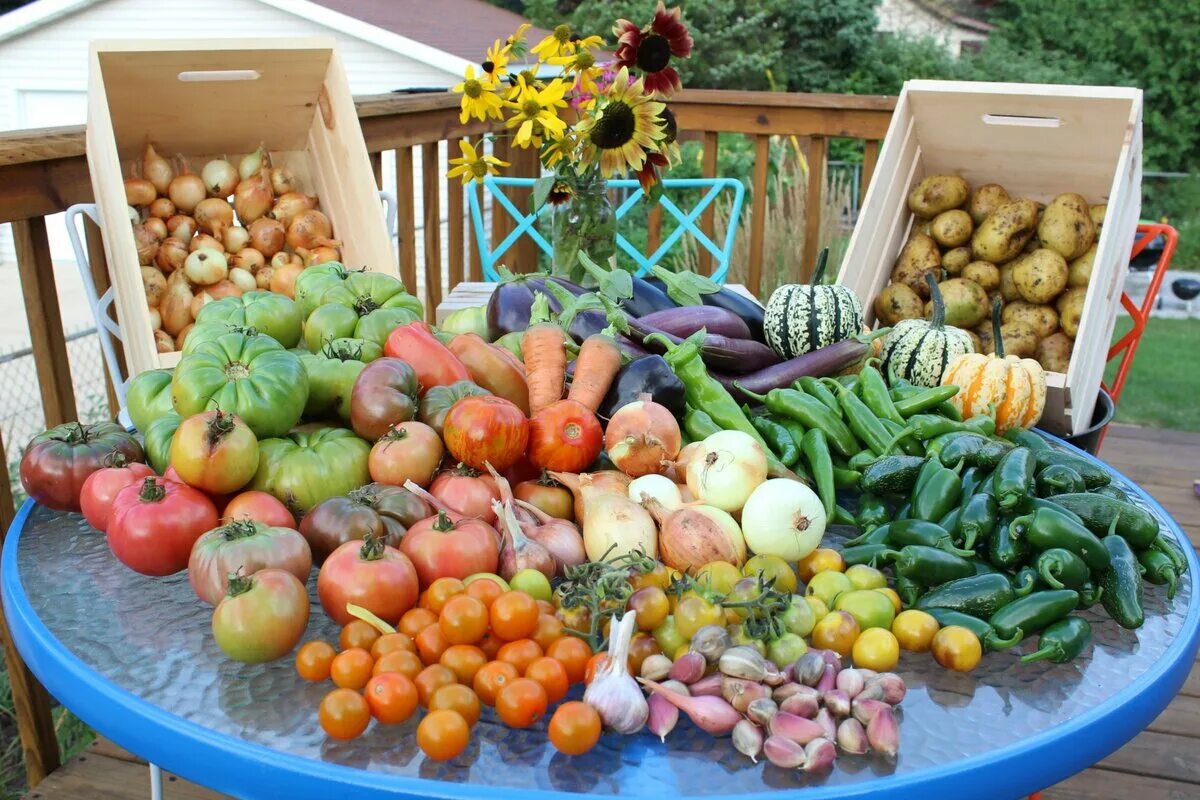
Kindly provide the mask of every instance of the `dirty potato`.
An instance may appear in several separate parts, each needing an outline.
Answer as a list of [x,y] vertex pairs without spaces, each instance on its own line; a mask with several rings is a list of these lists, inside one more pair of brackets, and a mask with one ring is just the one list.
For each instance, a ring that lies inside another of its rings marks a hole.
[[1073,340],[1062,332],[1058,332],[1044,338],[1039,342],[1035,355],[1036,359],[1047,372],[1067,373],[1073,348]]
[[999,288],[1001,283],[1000,269],[990,262],[982,261],[972,261],[963,268],[961,277],[976,282],[987,292],[991,292]]
[[1059,323],[1057,311],[1050,305],[1035,305],[1022,300],[1018,300],[1010,303],[1005,306],[1002,313],[1002,322],[1020,322],[1029,326],[1040,339],[1053,334],[1058,328]]
[[1091,219],[1089,207],[1085,199],[1080,195],[1073,193],[1065,193],[1057,196],[1047,205],[1038,226],[1038,237],[1044,247],[1059,253],[1064,259],[1072,260],[1081,256],[1095,241],[1095,226]]
[[901,283],[893,283],[882,290],[877,297],[874,304],[874,309],[877,317],[881,323],[887,326],[893,325],[902,320],[922,317],[923,308],[922,301],[918,296],[908,285]]
[[1037,206],[1032,200],[1020,199],[999,207],[981,223],[972,236],[971,245],[973,258],[1001,265],[1017,256],[1036,230]]
[[1087,292],[1087,288],[1072,288],[1062,294],[1059,298],[1056,305],[1059,316],[1059,323],[1063,331],[1073,339],[1077,335],[1082,315]]
[[943,212],[960,207],[968,198],[970,191],[968,184],[963,178],[955,175],[934,175],[924,179],[908,194],[908,206],[913,213],[925,218],[932,218]]
[[929,288],[925,277],[926,273],[933,272],[936,278],[940,277],[941,265],[941,255],[936,243],[931,237],[921,234],[917,234],[909,239],[902,249],[891,276],[892,283],[904,283],[923,299],[929,298]]
[[966,244],[969,240],[974,228],[970,215],[966,211],[959,209],[954,209],[943,212],[933,219],[931,225],[931,235],[943,248],[956,248]]
[[980,186],[972,192],[967,209],[975,225],[979,225],[994,211],[1001,206],[1011,202],[1011,198],[1003,186],[993,183],[989,183]]
[[1068,288],[1074,288],[1087,287],[1090,282],[1096,254],[1097,247],[1094,243],[1083,255],[1070,262],[1068,272]]
[[1066,287],[1068,278],[1068,266],[1062,255],[1055,251],[1047,248],[1042,248],[1024,257],[1013,268],[1013,279],[1022,298],[1030,303],[1041,304],[1052,302]]

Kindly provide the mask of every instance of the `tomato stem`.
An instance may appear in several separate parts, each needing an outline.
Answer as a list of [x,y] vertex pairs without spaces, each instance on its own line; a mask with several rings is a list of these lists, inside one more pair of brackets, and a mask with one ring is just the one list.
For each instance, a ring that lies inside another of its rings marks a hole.
[[165,487],[159,484],[157,476],[149,476],[144,479],[139,495],[139,500],[143,502],[159,502],[165,497],[166,493]]

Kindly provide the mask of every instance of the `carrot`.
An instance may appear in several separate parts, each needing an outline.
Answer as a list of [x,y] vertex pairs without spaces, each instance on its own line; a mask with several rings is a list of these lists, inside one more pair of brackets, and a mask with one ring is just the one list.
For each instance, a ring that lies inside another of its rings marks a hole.
[[566,334],[552,318],[546,296],[538,291],[532,308],[531,323],[523,335],[521,348],[525,365],[531,414],[535,414],[543,408],[561,399],[564,386],[567,361],[564,345]]
[[598,409],[622,365],[622,355],[613,335],[611,327],[587,337],[581,346],[568,396],[569,399],[578,401],[595,413]]

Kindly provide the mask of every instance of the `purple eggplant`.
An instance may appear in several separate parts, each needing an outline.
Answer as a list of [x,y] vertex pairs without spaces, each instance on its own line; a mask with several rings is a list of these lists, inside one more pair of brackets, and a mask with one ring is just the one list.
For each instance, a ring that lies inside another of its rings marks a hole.
[[[750,339],[737,339],[708,333],[700,350],[702,361],[712,369],[732,374],[754,373],[779,362],[779,357],[772,349],[761,343]],[[636,338],[641,337],[648,350],[665,353],[668,344],[680,344],[683,338],[644,326],[640,320],[630,320],[630,328]]]
[[642,323],[674,335],[686,337],[703,327],[709,333],[737,339],[751,339],[750,329],[742,318],[731,312],[714,306],[693,306],[673,308],[639,317]]
[[853,337],[748,374],[736,375],[725,369],[724,374],[716,372],[710,373],[719,381],[738,399],[750,399],[742,389],[757,394],[765,394],[773,389],[790,386],[793,382],[804,376],[822,377],[836,374],[866,357],[871,352],[871,342],[891,329],[885,328],[860,337]]
[[[577,297],[587,290],[571,282],[560,278],[548,278],[539,272],[508,277],[498,285],[489,298],[486,311],[490,337],[494,340],[509,332],[525,330],[528,326],[535,291],[544,291],[546,281],[550,280]],[[557,312],[561,307],[553,297],[549,295],[551,310]]]

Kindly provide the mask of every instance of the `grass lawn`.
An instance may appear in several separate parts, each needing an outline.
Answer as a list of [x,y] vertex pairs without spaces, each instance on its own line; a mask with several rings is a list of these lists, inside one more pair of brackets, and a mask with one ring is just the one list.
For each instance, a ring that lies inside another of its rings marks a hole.
[[[1148,322],[1127,378],[1116,412],[1116,421],[1155,427],[1200,432],[1200,319],[1164,319],[1152,318]],[[1127,317],[1117,320],[1114,341],[1133,326]],[[1118,363],[1114,361],[1108,365],[1105,375],[1106,385],[1112,382]]]

